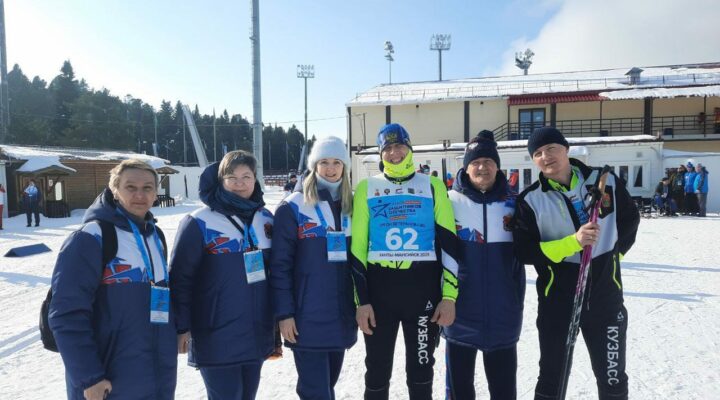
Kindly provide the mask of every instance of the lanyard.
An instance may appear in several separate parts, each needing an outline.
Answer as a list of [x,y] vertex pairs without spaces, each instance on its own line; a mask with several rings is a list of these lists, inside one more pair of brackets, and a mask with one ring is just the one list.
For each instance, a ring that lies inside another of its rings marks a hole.
[[243,251],[250,249],[257,249],[255,244],[259,242],[258,241],[252,224],[249,225],[248,231],[248,235],[245,234],[245,230],[230,216],[226,215],[226,217],[240,232],[243,236]]
[[[323,228],[327,231],[329,225],[328,225],[326,220],[323,214],[321,209],[317,203],[315,206],[315,210],[320,220],[320,222]],[[348,223],[348,219],[347,215],[343,214],[342,213],[341,223],[343,232],[347,229]]]
[[[138,227],[127,215],[118,209],[118,212],[126,218],[130,225],[138,248],[141,253],[150,284],[154,286],[155,282],[154,277],[153,265],[151,262],[147,247],[145,245]],[[163,248],[158,236],[155,226],[153,224],[153,236],[158,250],[162,251]],[[167,283],[169,284],[169,277],[167,271],[167,267],[166,260],[161,256],[160,258],[163,269],[164,277]]]

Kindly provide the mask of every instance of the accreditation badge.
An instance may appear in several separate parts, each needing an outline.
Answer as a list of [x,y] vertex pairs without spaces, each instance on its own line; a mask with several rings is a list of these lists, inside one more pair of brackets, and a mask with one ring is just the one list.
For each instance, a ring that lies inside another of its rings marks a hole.
[[151,286],[150,307],[150,323],[167,324],[169,321],[170,291],[168,287]]
[[326,233],[327,241],[327,249],[328,261],[335,262],[343,262],[347,261],[347,251],[346,238],[344,232],[334,232],[330,231]]
[[247,283],[250,284],[266,280],[264,265],[264,262],[262,250],[255,250],[243,253],[245,268],[247,279]]

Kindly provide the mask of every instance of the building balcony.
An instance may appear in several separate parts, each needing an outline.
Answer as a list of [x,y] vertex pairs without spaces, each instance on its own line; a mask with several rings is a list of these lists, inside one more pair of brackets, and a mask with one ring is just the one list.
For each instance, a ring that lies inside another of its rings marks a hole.
[[[709,121],[697,115],[682,115],[678,116],[660,116],[651,118],[651,126],[646,126],[646,121],[644,117],[629,118],[559,120],[553,125],[568,137],[592,137],[615,136],[627,136],[645,134],[656,135],[666,140],[720,139],[720,122]],[[552,124],[548,123],[511,123],[502,125],[493,130],[496,140],[518,140],[527,139],[532,131],[536,128]]]

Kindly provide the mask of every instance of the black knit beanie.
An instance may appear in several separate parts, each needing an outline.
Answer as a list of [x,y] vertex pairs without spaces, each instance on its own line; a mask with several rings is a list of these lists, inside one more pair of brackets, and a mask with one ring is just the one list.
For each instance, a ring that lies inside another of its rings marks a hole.
[[527,146],[529,154],[532,156],[537,149],[545,145],[553,143],[561,144],[567,148],[569,148],[569,144],[561,132],[555,128],[547,126],[535,129],[528,139]]
[[496,163],[498,168],[500,168],[500,160],[493,132],[487,130],[483,130],[467,144],[465,151],[463,162],[463,167],[466,171],[469,164],[474,160],[481,157],[491,158]]

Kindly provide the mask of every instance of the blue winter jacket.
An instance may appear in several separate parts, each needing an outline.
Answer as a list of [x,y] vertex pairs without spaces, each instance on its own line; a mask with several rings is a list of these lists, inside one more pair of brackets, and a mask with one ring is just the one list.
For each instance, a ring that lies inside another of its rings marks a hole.
[[[346,262],[328,262],[326,232],[321,223],[315,208],[305,205],[302,191],[297,190],[286,198],[276,210],[270,282],[272,290],[275,317],[279,321],[293,316],[298,333],[296,345],[285,340],[285,346],[304,350],[333,351],[348,349],[357,341],[357,325],[355,319],[354,290],[349,259],[351,223],[348,216],[345,231],[348,254]],[[335,231],[342,230],[340,201],[333,201],[328,190],[319,190],[319,196],[321,200],[318,204],[327,224]]]
[[685,193],[693,193],[695,192],[694,185],[695,179],[697,175],[697,173],[693,171],[690,171],[686,172],[684,177],[685,181]]
[[[218,163],[208,166],[201,176],[199,185],[201,197],[206,206],[191,213],[180,222],[171,259],[171,289],[172,303],[176,311],[176,324],[178,332],[190,331],[192,339],[189,348],[188,364],[192,366],[203,367],[230,366],[263,361],[272,352],[274,345],[274,328],[267,279],[249,284],[246,273],[243,247],[245,242],[244,235],[228,219],[224,205],[211,195],[216,187],[221,184],[218,178]],[[257,247],[262,250],[266,272],[269,265],[273,215],[263,207],[254,213],[252,225],[258,243]],[[236,216],[231,216],[247,235],[249,227]],[[263,195],[258,184],[252,197]]]
[[495,187],[486,193],[476,191],[471,185],[466,172],[462,169],[458,172],[453,191],[448,192],[454,211],[460,245],[459,272],[459,293],[456,304],[456,318],[453,324],[443,329],[444,335],[448,341],[486,351],[498,350],[513,346],[518,342],[522,324],[523,304],[526,284],[524,267],[514,255],[510,220],[514,212],[516,194],[510,191],[504,174],[498,170]]
[[702,173],[697,173],[693,183],[693,188],[695,192],[704,193],[708,193],[709,186],[708,182],[709,174],[706,169],[703,169]]
[[[85,225],[66,239],[59,253],[52,279],[53,296],[49,310],[49,323],[65,365],[68,399],[84,400],[83,390],[106,378],[112,383],[112,390],[107,399],[173,399],[176,385],[177,340],[172,311],[168,325],[150,323],[150,285],[144,262],[127,219],[118,213],[111,192],[107,189],[86,212],[84,219]],[[140,228],[158,286],[166,286],[161,258],[164,253],[155,240],[152,215],[148,213],[146,226]],[[118,240],[118,250],[114,259],[102,268],[102,230],[94,220],[108,221],[115,226]]]

